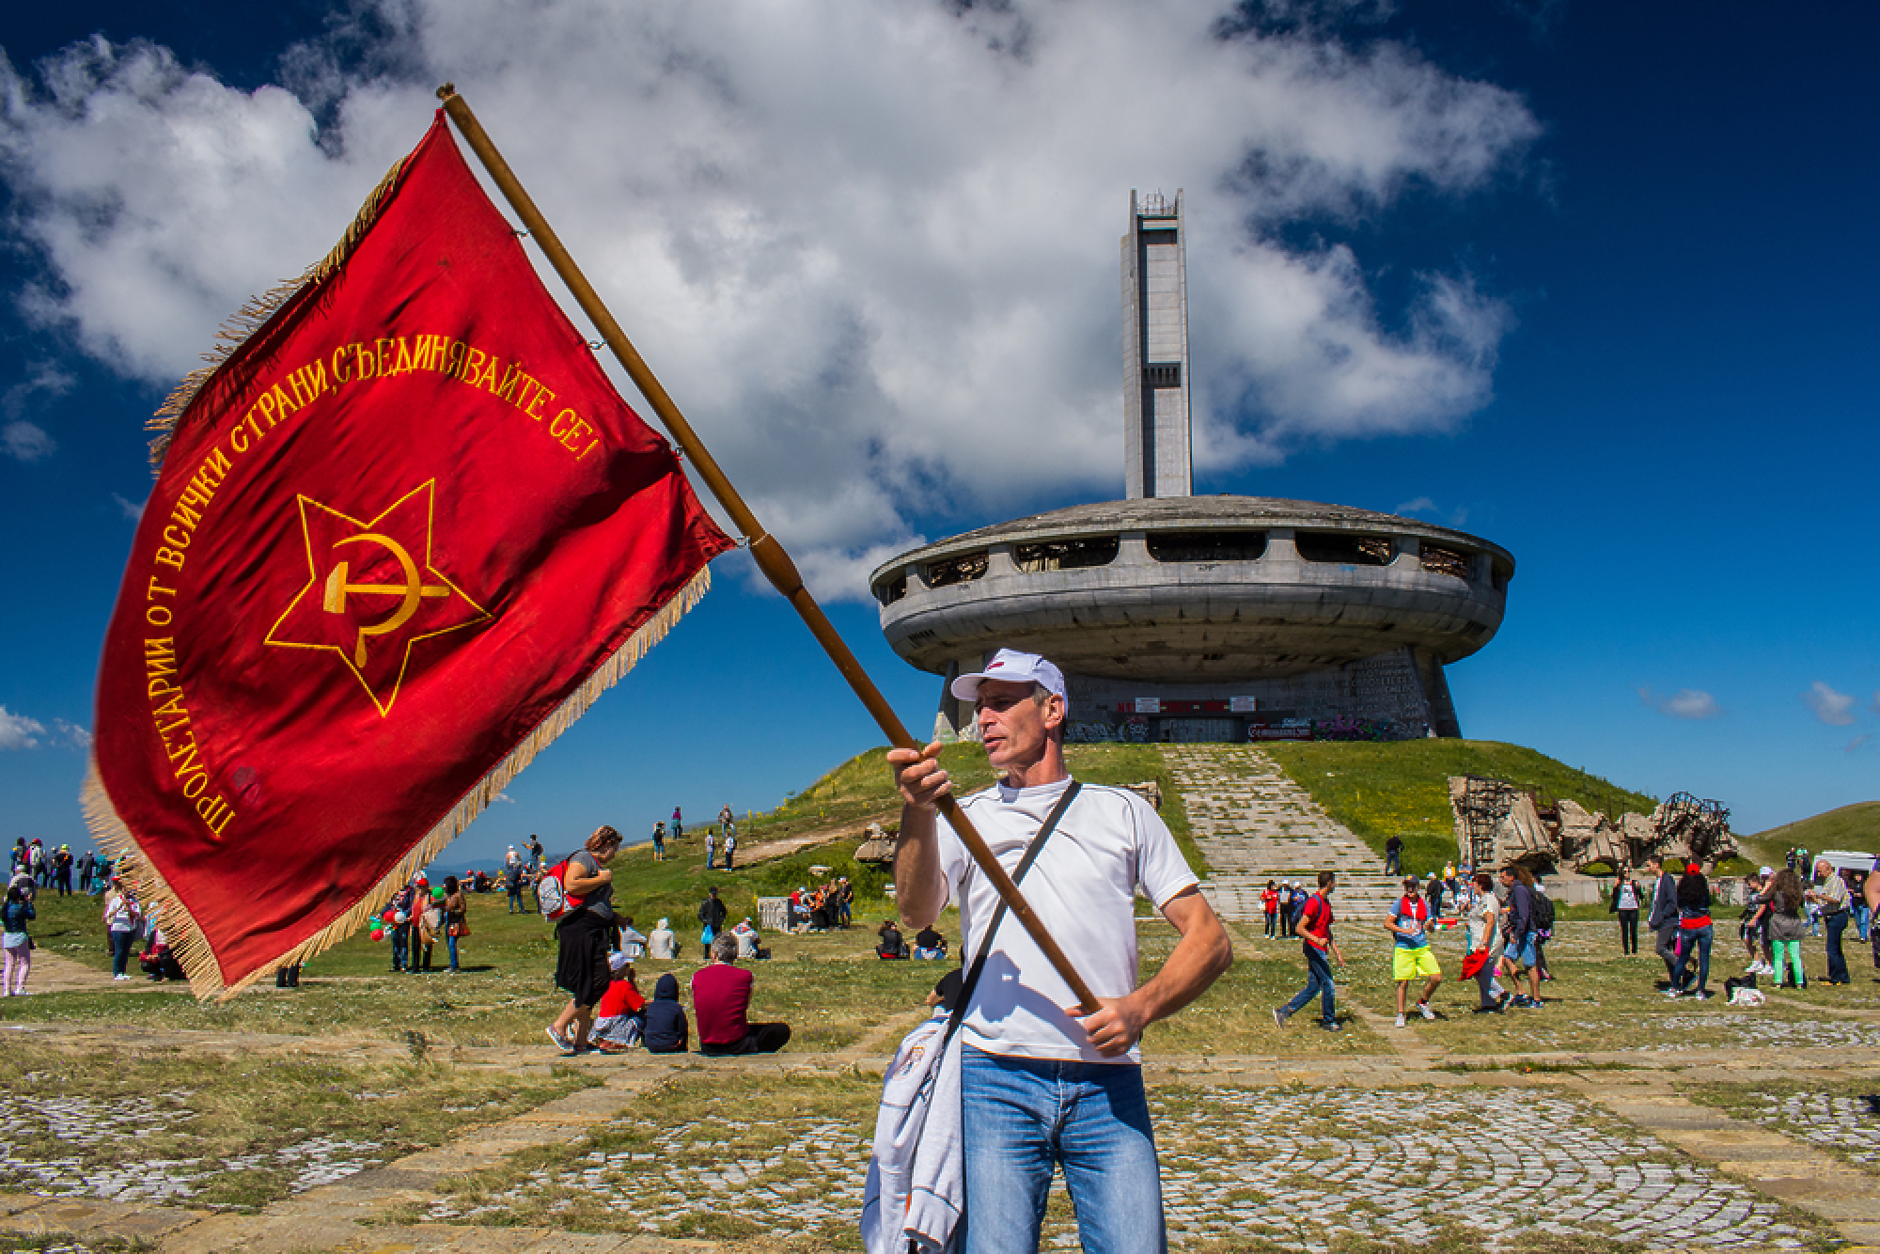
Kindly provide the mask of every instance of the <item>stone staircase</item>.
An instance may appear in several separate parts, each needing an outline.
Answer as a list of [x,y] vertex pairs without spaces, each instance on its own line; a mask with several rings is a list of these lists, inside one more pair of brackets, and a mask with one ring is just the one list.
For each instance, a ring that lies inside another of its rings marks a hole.
[[1222,744],[1163,745],[1161,750],[1184,800],[1192,833],[1212,871],[1202,890],[1223,919],[1259,925],[1264,919],[1259,895],[1269,880],[1293,880],[1315,890],[1319,870],[1329,869],[1339,873],[1333,905],[1340,918],[1381,918],[1399,896],[1400,878],[1382,874],[1382,857],[1323,811],[1262,749],[1249,745]]

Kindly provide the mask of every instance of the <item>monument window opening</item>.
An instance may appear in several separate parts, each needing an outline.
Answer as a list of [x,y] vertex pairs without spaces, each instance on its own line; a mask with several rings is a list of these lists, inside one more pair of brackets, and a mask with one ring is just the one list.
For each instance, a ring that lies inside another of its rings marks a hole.
[[1460,551],[1424,542],[1420,547],[1422,567],[1429,572],[1450,576],[1467,581],[1470,577],[1472,561],[1470,556]]
[[1309,562],[1347,565],[1380,566],[1389,565],[1395,556],[1389,538],[1358,535],[1340,532],[1301,532],[1295,535],[1296,547],[1302,559]]
[[894,604],[906,596],[908,588],[908,576],[904,571],[890,579],[885,581],[876,587],[875,592],[878,600],[884,607]]
[[988,567],[988,553],[983,550],[931,563],[927,566],[925,576],[927,584],[932,588],[939,588],[978,580],[984,576]]
[[1181,384],[1181,366],[1179,362],[1160,362],[1146,364],[1143,369],[1144,384],[1153,389],[1164,389],[1179,388]]
[[1022,573],[1038,573],[1103,566],[1115,561],[1120,547],[1118,536],[1109,536],[1014,545],[1013,562]]
[[1265,531],[1241,530],[1221,531],[1151,531],[1146,537],[1147,548],[1152,558],[1162,562],[1191,563],[1257,561],[1265,552],[1267,539]]

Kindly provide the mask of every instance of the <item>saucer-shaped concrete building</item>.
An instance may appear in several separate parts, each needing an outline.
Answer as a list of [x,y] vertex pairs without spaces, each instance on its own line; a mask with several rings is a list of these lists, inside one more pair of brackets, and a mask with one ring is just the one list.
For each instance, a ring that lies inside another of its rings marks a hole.
[[1124,239],[1126,500],[1063,509],[983,528],[899,554],[870,576],[887,640],[907,662],[942,677],[937,734],[972,736],[971,711],[947,695],[946,684],[1003,646],[1043,653],[1066,671],[1074,740],[1232,741],[1286,738],[1454,736],[1461,734],[1442,668],[1483,648],[1500,625],[1515,561],[1507,551],[1478,537],[1404,517],[1327,504],[1256,497],[1190,495],[1187,334],[1181,203],[1132,197],[1131,231]]

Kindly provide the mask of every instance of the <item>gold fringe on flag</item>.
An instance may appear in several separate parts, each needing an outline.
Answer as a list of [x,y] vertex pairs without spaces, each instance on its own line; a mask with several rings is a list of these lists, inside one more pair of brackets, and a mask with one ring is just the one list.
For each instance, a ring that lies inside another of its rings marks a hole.
[[336,945],[381,913],[395,892],[445,849],[535,757],[578,721],[600,695],[626,675],[705,594],[711,581],[707,565],[618,648],[568,697],[525,736],[444,815],[403,859],[336,921],[269,964],[225,981],[200,927],[137,848],[135,839],[112,805],[97,772],[94,754],[80,796],[87,823],[99,846],[113,859],[113,874],[123,874],[142,902],[161,906],[156,922],[199,999],[227,1001],[248,985],[279,967],[297,965]]
[[202,355],[206,365],[186,375],[146,423],[146,429],[156,433],[149,444],[153,472],[159,472],[179,421],[210,380],[227,365],[244,344],[299,294],[338,272],[356,249],[389,200],[409,159],[409,155],[396,162],[367,198],[355,218],[334,248],[297,278],[284,281],[268,291],[250,299],[220,327],[215,338],[215,347]]

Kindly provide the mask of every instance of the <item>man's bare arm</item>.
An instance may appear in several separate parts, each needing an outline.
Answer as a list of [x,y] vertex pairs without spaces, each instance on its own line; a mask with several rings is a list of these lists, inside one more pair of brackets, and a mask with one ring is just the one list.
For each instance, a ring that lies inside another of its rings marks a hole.
[[940,747],[937,741],[919,753],[901,748],[888,751],[887,759],[904,800],[895,861],[896,903],[904,929],[917,931],[936,922],[949,897],[941,869],[936,832],[936,804],[951,784],[936,760]]
[[1136,1044],[1148,1023],[1171,1016],[1199,996],[1232,964],[1232,944],[1226,930],[1198,889],[1191,886],[1174,896],[1163,908],[1164,915],[1182,937],[1157,975],[1125,997],[1101,999],[1099,1011],[1081,1020],[1093,1045],[1106,1057],[1121,1056]]

